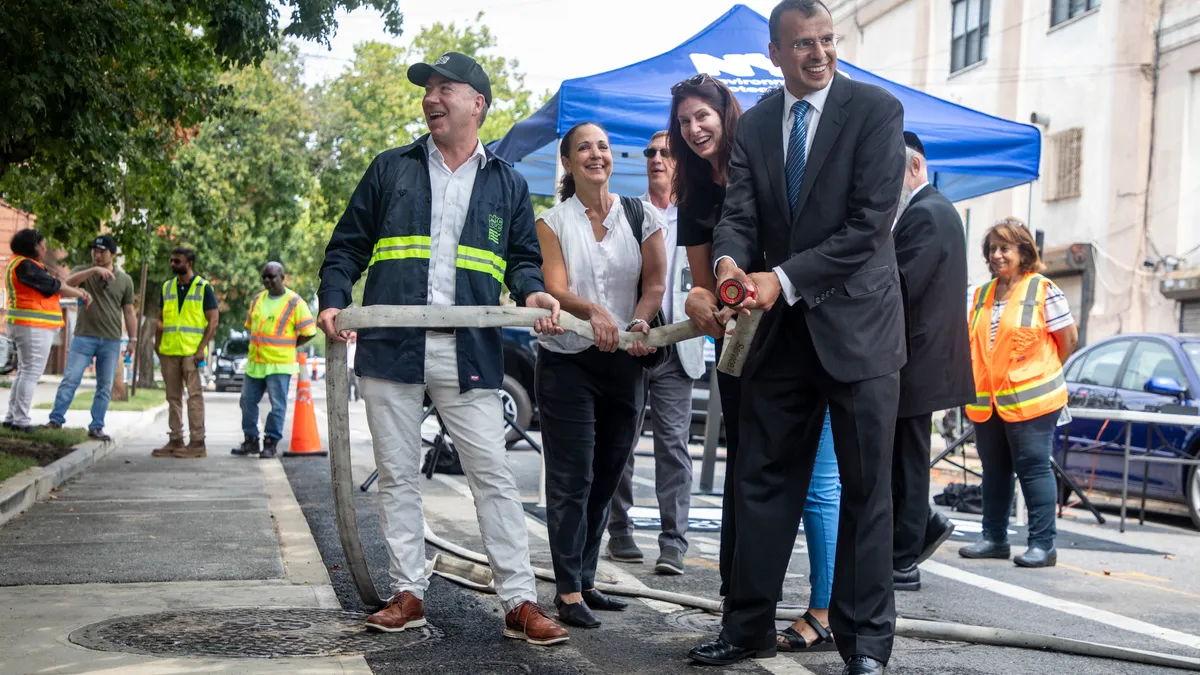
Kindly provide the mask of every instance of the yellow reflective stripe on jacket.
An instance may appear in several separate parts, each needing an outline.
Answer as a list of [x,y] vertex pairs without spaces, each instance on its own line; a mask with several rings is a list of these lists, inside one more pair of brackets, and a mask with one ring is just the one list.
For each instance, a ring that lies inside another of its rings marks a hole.
[[431,241],[430,236],[413,235],[398,237],[385,237],[378,240],[375,245],[368,268],[381,261],[415,258],[430,259]]
[[503,258],[488,250],[459,245],[457,249],[456,267],[486,273],[497,279],[500,283],[504,282],[506,263]]
[[20,318],[36,320],[58,321],[62,320],[61,312],[44,311],[25,309],[10,309],[6,312],[9,318]]
[[1039,275],[1034,275],[1028,284],[1025,298],[1021,303],[1021,312],[1019,326],[1024,328],[1028,328],[1032,326],[1034,314],[1039,308],[1039,304],[1037,298],[1043,277]]
[[1050,375],[1020,387],[996,393],[996,406],[998,410],[1010,410],[1034,403],[1048,396],[1055,395],[1066,388],[1065,379],[1061,370]]
[[995,284],[994,279],[978,289],[975,303],[972,314],[972,318],[970,326],[970,330],[973,332],[983,308],[991,286]]

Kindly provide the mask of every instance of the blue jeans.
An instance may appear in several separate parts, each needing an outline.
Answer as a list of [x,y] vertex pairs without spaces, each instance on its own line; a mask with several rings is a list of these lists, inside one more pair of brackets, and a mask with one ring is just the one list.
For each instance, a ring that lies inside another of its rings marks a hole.
[[841,491],[840,475],[832,437],[830,417],[827,409],[803,514],[803,521],[810,565],[810,576],[811,592],[809,603],[810,609],[827,609],[830,605],[839,522]]
[[275,440],[281,440],[286,416],[287,396],[290,385],[291,374],[274,374],[262,379],[247,376],[243,378],[240,402],[242,413],[242,425],[244,436],[258,438],[258,428],[259,406],[264,390],[268,394],[271,410],[266,420],[264,435]]
[[60,425],[65,424],[65,414],[71,403],[85,371],[94,358],[96,363],[96,389],[91,409],[92,420],[89,429],[104,429],[105,417],[110,402],[115,370],[120,354],[121,341],[89,336],[75,336],[71,343],[64,376],[57,391],[54,407],[49,420]]
[[1048,549],[1052,547],[1056,536],[1055,507],[1057,499],[1057,486],[1050,464],[1053,434],[1060,412],[1056,411],[1030,420],[1012,423],[1003,421],[995,411],[987,421],[975,424],[977,450],[983,469],[982,487],[983,509],[983,538],[998,543],[1007,543],[1007,530],[1014,492],[1014,472],[1021,483],[1029,517],[1028,546]]

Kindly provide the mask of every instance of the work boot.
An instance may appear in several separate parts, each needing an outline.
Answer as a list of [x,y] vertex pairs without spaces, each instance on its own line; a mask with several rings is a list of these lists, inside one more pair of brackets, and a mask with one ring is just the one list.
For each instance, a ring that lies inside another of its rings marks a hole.
[[112,440],[111,436],[105,433],[102,428],[89,428],[87,434],[90,439],[97,440],[106,443],[110,443]]
[[264,440],[263,448],[259,456],[262,459],[268,459],[275,458],[277,454],[277,446],[280,439],[269,438],[269,437]]
[[201,440],[199,441],[191,441],[184,447],[173,450],[172,456],[178,458],[203,458],[207,456],[205,442]]
[[185,448],[182,439],[170,439],[167,444],[152,451],[152,457],[173,457],[175,450]]
[[636,544],[634,538],[628,535],[621,535],[610,537],[608,544],[608,552],[610,559],[617,562],[628,563],[642,563],[644,559],[643,553]]
[[56,422],[51,421],[39,426],[38,428],[46,430],[54,430],[61,429],[62,425]]
[[246,435],[242,444],[232,449],[231,454],[239,456],[256,455],[260,453],[259,438]]
[[366,619],[367,628],[385,632],[401,632],[407,629],[423,627],[427,624],[424,615],[423,601],[407,590],[394,594],[383,609],[373,614]]
[[569,638],[567,630],[553,621],[539,604],[527,600],[508,612],[505,618],[504,636],[509,638],[523,640],[531,644],[541,646],[547,646],[567,641]]

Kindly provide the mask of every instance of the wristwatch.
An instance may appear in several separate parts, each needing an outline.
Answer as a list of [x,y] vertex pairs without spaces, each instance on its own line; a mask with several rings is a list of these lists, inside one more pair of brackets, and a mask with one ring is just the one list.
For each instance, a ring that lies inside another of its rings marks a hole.
[[627,332],[632,330],[636,325],[640,324],[644,324],[648,325],[646,321],[638,318],[635,318],[626,326],[625,331]]

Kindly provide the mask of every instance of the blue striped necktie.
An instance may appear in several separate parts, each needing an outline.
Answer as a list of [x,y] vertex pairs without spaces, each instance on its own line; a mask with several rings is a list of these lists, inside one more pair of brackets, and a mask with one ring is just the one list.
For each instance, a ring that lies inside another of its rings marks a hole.
[[794,217],[797,209],[799,195],[806,164],[806,148],[807,132],[805,116],[811,105],[806,101],[798,101],[792,105],[792,112],[794,119],[789,139],[785,168],[788,198],[792,216]]

